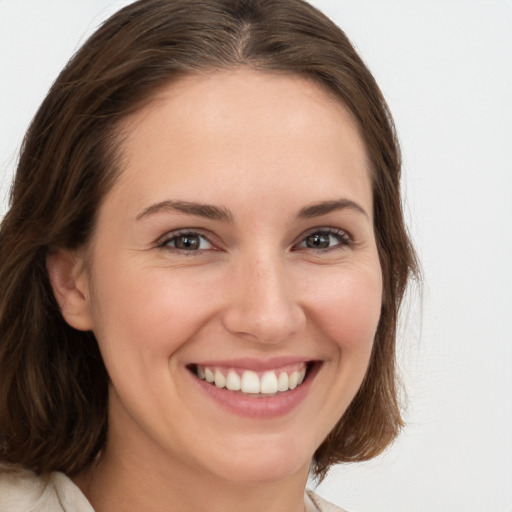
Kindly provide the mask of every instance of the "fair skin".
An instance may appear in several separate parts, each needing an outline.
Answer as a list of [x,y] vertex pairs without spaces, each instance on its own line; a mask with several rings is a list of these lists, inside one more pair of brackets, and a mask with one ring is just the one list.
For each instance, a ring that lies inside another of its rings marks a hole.
[[[153,100],[123,123],[122,173],[100,207],[97,225],[86,254],[58,252],[47,260],[51,279],[65,319],[76,328],[95,332],[111,380],[108,441],[97,464],[74,479],[97,512],[130,511],[298,512],[304,509],[303,494],[312,455],[349,405],[365,374],[380,313],[382,289],[381,273],[373,229],[371,179],[362,139],[348,112],[318,85],[300,77],[241,69],[183,78],[160,90]],[[243,380],[245,371],[265,389],[259,393],[221,388],[230,371]],[[275,381],[284,373],[288,390],[275,390]],[[214,383],[201,378],[207,370],[218,374]]]

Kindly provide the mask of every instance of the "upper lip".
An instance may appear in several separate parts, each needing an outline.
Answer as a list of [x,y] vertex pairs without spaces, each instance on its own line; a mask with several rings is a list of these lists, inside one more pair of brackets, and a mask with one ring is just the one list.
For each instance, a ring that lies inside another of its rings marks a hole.
[[258,372],[262,372],[280,368],[292,364],[313,362],[316,359],[309,357],[287,356],[280,356],[265,359],[250,357],[240,358],[225,360],[214,360],[198,361],[193,364],[204,366],[213,367],[221,367],[236,368]]

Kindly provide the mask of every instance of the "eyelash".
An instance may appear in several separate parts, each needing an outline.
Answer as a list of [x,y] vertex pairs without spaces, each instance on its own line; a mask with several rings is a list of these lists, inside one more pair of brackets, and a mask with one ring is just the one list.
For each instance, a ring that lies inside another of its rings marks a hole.
[[[311,249],[316,252],[323,253],[347,247],[350,248],[354,246],[354,240],[346,231],[334,228],[316,228],[302,235],[300,241],[293,246],[293,251]],[[198,231],[190,230],[181,230],[167,235],[163,240],[158,243],[158,248],[166,249],[186,255],[192,255],[200,253],[206,250],[216,250],[214,245],[205,234]],[[301,244],[307,244],[307,239],[313,235],[322,236],[329,236],[329,242],[332,236],[339,241],[335,245],[327,247],[316,247],[301,246]],[[191,238],[200,238],[198,249],[185,249],[177,247],[173,247],[171,244],[176,241],[187,236]],[[212,247],[204,249],[200,249],[201,240],[206,242]]]
[[351,248],[354,246],[354,241],[352,237],[345,231],[340,229],[332,228],[316,228],[311,230],[302,236],[300,244],[295,244],[295,246],[305,243],[308,238],[314,235],[318,235],[323,236],[327,235],[329,238],[333,237],[337,239],[338,243],[332,246],[326,248],[302,247],[305,249],[312,249],[316,251],[321,253],[344,248],[346,247]]
[[181,254],[192,255],[195,253],[198,253],[204,250],[212,250],[211,248],[203,249],[199,248],[195,250],[194,249],[188,250],[177,247],[173,247],[170,244],[174,241],[175,243],[178,239],[187,237],[194,238],[201,238],[200,245],[201,241],[205,241],[213,247],[214,245],[207,236],[197,231],[191,230],[181,230],[167,235],[165,237],[158,245],[159,248],[167,249]]

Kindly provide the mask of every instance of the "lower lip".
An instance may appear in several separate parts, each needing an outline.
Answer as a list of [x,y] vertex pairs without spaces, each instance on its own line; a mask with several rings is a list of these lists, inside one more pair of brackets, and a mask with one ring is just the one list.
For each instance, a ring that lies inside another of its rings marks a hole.
[[229,411],[238,415],[253,418],[274,418],[288,414],[302,402],[308,394],[313,380],[317,373],[319,365],[315,364],[309,371],[304,382],[292,390],[281,392],[273,396],[265,397],[257,397],[245,395],[241,393],[231,391],[225,388],[219,388],[197,377],[193,373],[189,372],[192,378],[197,384],[209,397]]

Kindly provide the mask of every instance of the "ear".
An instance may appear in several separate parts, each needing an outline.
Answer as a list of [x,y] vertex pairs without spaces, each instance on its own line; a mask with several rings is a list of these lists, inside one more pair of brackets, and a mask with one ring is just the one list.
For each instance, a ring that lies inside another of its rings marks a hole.
[[56,299],[60,307],[61,313],[68,324],[76,329],[84,331],[92,330],[93,326],[93,322],[90,307],[89,283],[87,277],[84,267],[83,256],[72,251],[58,250],[49,253],[46,259],[46,265],[51,285]]

